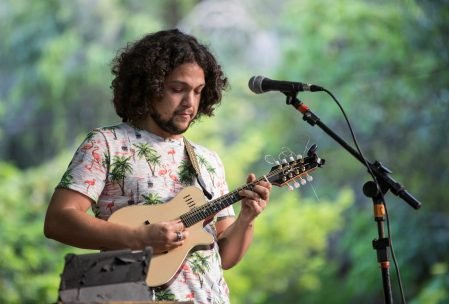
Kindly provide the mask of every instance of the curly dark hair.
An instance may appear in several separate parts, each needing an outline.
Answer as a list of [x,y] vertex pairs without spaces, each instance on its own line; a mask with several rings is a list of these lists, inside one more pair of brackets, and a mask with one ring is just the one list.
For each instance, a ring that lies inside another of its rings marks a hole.
[[112,60],[112,73],[115,77],[112,82],[111,87],[113,91],[113,102],[117,114],[125,121],[138,121],[148,116],[151,110],[151,104],[163,95],[164,82],[169,73],[181,64],[188,63],[196,63],[203,69],[205,77],[205,86],[202,91],[200,103],[196,120],[203,115],[212,116],[216,106],[220,104],[222,96],[222,91],[228,87],[228,81],[216,60],[206,46],[198,42],[196,38],[182,32],[177,29],[172,29],[149,34],[137,41],[128,45]]

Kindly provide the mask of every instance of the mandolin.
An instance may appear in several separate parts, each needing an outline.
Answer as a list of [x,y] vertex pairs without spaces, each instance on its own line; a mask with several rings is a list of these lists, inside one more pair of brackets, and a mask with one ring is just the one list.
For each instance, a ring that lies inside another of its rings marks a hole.
[[315,144],[309,150],[306,157],[290,158],[290,161],[285,160],[272,167],[269,173],[219,198],[206,202],[202,190],[193,186],[184,188],[171,200],[165,204],[155,205],[137,205],[124,207],[114,212],[110,217],[108,221],[132,227],[177,219],[181,220],[189,233],[189,237],[185,239],[183,245],[167,252],[153,255],[146,278],[147,286],[154,287],[164,285],[170,282],[177,272],[190,252],[203,249],[210,248],[214,242],[213,236],[203,229],[206,220],[221,210],[243,199],[238,193],[240,190],[247,189],[251,190],[259,181],[265,180],[276,186],[281,187],[287,185],[291,188],[290,182],[294,182],[294,186],[299,187],[298,178],[302,184],[306,183],[303,177],[311,179],[309,173],[325,164],[325,160],[317,157]]

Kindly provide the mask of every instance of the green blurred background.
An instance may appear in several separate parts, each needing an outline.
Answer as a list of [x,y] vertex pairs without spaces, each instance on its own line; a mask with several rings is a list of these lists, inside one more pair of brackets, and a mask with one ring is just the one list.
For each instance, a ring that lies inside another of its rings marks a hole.
[[[274,189],[269,207],[257,221],[256,238],[244,261],[226,273],[234,303],[383,303],[383,292],[380,271],[371,241],[378,236],[371,203],[360,190],[369,177],[364,167],[321,130],[304,122],[301,114],[286,104],[283,94],[271,92],[261,95],[251,94],[246,83],[252,75],[261,75],[275,79],[309,82],[324,86],[336,95],[349,117],[363,151],[370,161],[379,160],[393,171],[393,177],[422,202],[422,209],[415,210],[391,193],[386,196],[391,226],[391,233],[407,303],[449,303],[449,206],[448,202],[449,162],[448,120],[449,104],[449,1],[413,0],[334,0],[249,0],[245,1],[107,0],[42,1],[0,0],[0,7],[0,237],[0,303],[50,303],[56,301],[65,254],[88,252],[45,239],[42,232],[45,210],[53,190],[85,134],[93,128],[118,122],[111,103],[110,62],[120,48],[149,32],[177,27],[209,44],[226,71],[232,85],[213,118],[196,123],[188,134],[189,139],[217,150],[224,160],[231,189],[244,183],[247,172],[264,175],[272,166],[265,161],[267,154],[276,158],[286,148],[300,154],[314,142],[319,146],[319,155],[327,161],[326,166],[315,172],[313,182],[292,192],[285,188]],[[352,145],[347,126],[336,104],[325,93],[300,93],[299,98],[331,128]],[[398,278],[392,263],[391,278],[395,302],[401,303]]]

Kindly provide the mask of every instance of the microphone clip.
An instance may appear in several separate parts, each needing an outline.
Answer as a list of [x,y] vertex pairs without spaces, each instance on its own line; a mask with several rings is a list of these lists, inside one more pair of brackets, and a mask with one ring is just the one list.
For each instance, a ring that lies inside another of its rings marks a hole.
[[296,108],[303,103],[302,102],[302,101],[297,98],[298,92],[299,91],[293,91],[289,92],[282,92],[286,97],[286,103],[287,105],[291,105],[295,107]]

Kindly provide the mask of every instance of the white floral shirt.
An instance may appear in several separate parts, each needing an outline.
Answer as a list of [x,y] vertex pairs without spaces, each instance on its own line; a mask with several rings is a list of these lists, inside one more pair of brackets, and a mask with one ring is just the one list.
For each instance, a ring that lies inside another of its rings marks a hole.
[[[190,163],[182,140],[173,140],[165,139],[143,130],[136,129],[125,123],[114,126],[94,129],[77,150],[58,187],[68,188],[79,192],[91,198],[95,203],[92,208],[97,217],[106,220],[116,210],[126,206],[137,204],[160,204],[168,202],[184,187],[193,185],[198,187],[194,170]],[[200,250],[190,254],[173,280],[168,287],[156,289],[156,299],[160,301],[185,301],[192,300],[196,303],[229,303],[229,291],[223,276],[220,257],[216,240],[215,223],[217,218],[235,215],[231,205],[217,213],[213,221],[205,227],[206,231],[213,235],[215,240],[213,248],[209,250]],[[196,144],[192,144],[200,167],[201,175],[209,192],[213,194],[213,199],[220,197],[228,192],[223,165],[217,154]]]

